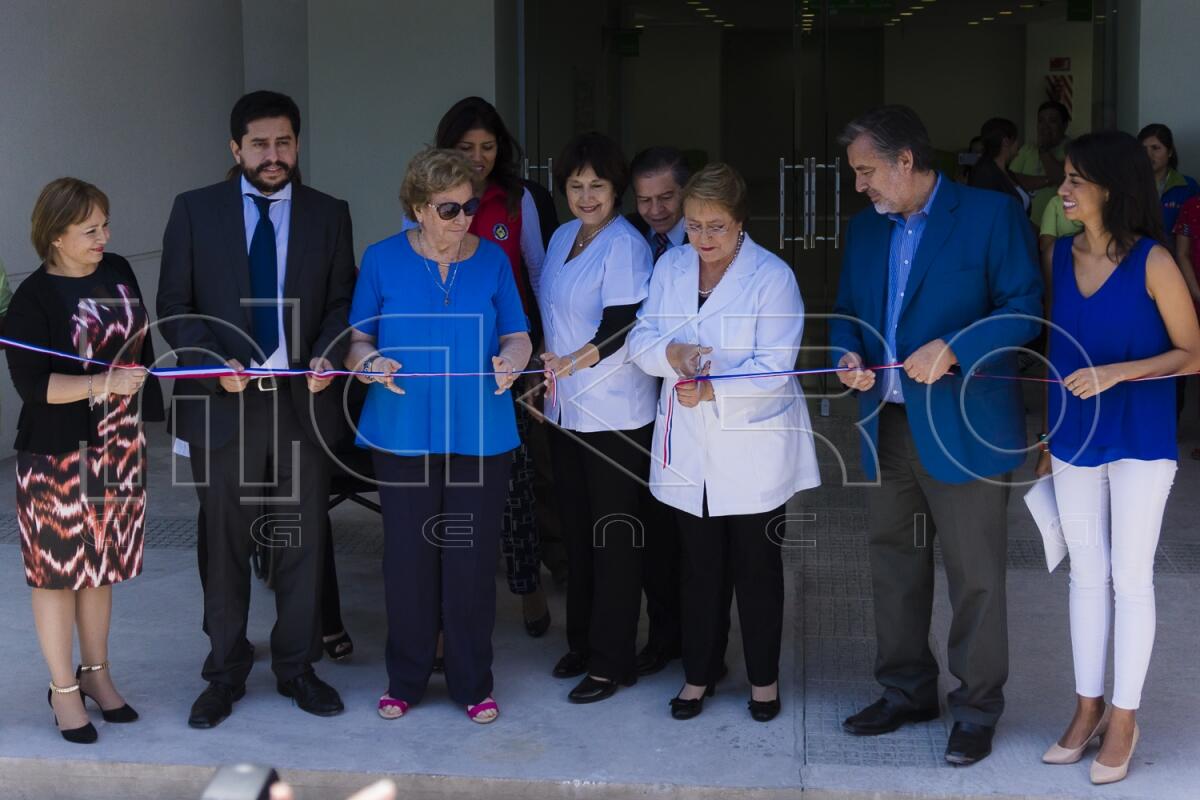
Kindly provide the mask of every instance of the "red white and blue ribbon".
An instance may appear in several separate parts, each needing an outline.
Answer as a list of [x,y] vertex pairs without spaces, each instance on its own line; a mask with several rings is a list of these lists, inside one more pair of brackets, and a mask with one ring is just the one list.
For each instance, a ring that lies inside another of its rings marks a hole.
[[[902,368],[904,363],[897,362],[873,367],[838,367],[780,371],[760,373],[741,373],[717,375],[700,375],[690,378],[681,378],[675,383],[668,399],[663,435],[663,468],[670,466],[673,411],[676,391],[680,386],[707,381],[748,378],[760,378],[780,376],[807,376],[829,374],[859,370],[878,371]],[[975,371],[970,377],[990,379],[1033,382],[1049,384],[1063,384],[1061,379],[1032,376],[989,374]],[[1139,382],[1184,377],[1198,373],[1177,373],[1168,375],[1154,376],[1132,379],[1127,382]]]
[[[263,367],[246,367],[240,370],[222,365],[201,367],[153,367],[146,369],[149,374],[160,378],[177,379],[195,379],[245,376],[253,378],[274,377],[304,377],[311,376],[324,378],[342,376],[385,376],[386,373],[375,371],[359,371],[340,369],[321,371],[306,369],[274,369]],[[42,354],[108,369],[143,369],[141,364],[119,364],[24,342],[0,336],[0,345]],[[392,372],[392,378],[448,378],[493,377],[504,373],[492,371],[472,372]],[[520,371],[513,371],[513,376],[550,374],[547,386],[547,402],[553,405],[556,394],[556,376],[541,369],[531,369]]]

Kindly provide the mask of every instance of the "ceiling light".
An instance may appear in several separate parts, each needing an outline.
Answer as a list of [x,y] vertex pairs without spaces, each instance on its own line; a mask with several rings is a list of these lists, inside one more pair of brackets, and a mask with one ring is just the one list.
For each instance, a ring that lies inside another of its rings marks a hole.
[[732,23],[727,22],[725,23],[724,23],[723,27],[728,28],[732,28],[736,26]]
[[634,26],[634,28],[640,30],[645,28],[645,24],[639,24]]
[[900,16],[902,17],[906,17],[913,16],[913,14],[910,10],[905,12],[900,12]]
[[1009,10],[1002,10],[998,12],[999,15],[1004,16],[1012,15],[1013,12]]
[[696,10],[702,12],[706,12],[710,10],[708,7],[702,6],[698,6],[697,5]]
[[994,21],[995,17],[985,16],[980,18],[982,21],[987,22]]
[[1019,8],[1026,9],[1031,9],[1036,8],[1036,5],[1033,3],[1022,3]]
[[972,20],[967,23],[970,26],[977,26],[980,24],[979,21]]

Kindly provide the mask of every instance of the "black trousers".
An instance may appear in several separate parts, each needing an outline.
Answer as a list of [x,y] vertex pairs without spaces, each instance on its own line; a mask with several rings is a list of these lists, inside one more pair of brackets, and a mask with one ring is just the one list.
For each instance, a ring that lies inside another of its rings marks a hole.
[[567,618],[566,623],[569,650],[589,655],[589,673],[600,678],[619,681],[635,676],[637,626],[640,612],[644,542],[649,533],[641,521],[641,498],[649,468],[648,453],[651,442],[652,424],[636,430],[581,433],[556,428],[552,441],[557,496],[568,556]]
[[279,680],[287,680],[310,669],[320,652],[320,616],[323,566],[328,530],[329,466],[324,450],[309,440],[284,391],[261,392],[252,385],[244,391],[244,418],[240,436],[217,448],[191,447],[191,466],[201,503],[203,532],[197,551],[204,589],[204,624],[210,639],[210,651],[202,671],[203,679],[233,685],[243,684],[253,665],[246,634],[250,595],[250,554],[256,541],[274,547],[276,621],[270,640],[273,670]]
[[372,453],[383,513],[385,543],[383,565],[388,630],[385,656],[390,696],[414,704],[423,697],[432,671],[439,629],[444,633],[445,672],[449,696],[462,706],[480,703],[493,692],[492,641],[496,609],[495,570],[512,457],[511,452],[490,456],[438,455],[406,457],[376,451]]
[[703,518],[676,510],[681,543],[682,659],[686,682],[702,687],[716,682],[724,657],[728,638],[731,596],[736,594],[747,675],[753,686],[767,686],[777,681],[783,625],[784,585],[780,532],[774,527],[785,512],[783,507],[756,514],[710,517],[705,503]]
[[882,486],[871,493],[869,542],[878,651],[874,676],[885,689],[885,695],[898,704],[932,707],[938,705],[938,666],[929,645],[935,571],[933,551],[934,535],[940,541],[953,615],[948,641],[948,667],[961,683],[947,698],[955,720],[994,726],[1004,708],[1003,687],[1008,675],[1006,581],[1008,475],[960,484],[948,484],[931,477],[921,464],[903,406],[888,403],[880,413],[878,453]]
[[647,649],[675,657],[681,653],[680,538],[676,510],[659,501],[645,488],[642,499],[642,516],[647,532],[644,558],[642,589],[645,595],[648,625]]

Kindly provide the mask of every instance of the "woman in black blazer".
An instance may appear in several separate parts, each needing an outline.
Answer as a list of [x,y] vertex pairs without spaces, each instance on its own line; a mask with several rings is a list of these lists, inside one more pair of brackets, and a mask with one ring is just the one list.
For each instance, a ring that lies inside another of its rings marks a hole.
[[1031,204],[1031,198],[1010,175],[1008,167],[1020,148],[1019,132],[1015,123],[1005,118],[991,118],[982,126],[980,135],[983,145],[983,151],[977,163],[972,167],[968,181],[969,186],[1009,194],[1020,201],[1027,214]]
[[[23,281],[15,293],[3,330],[9,339],[120,366],[86,363],[9,346],[6,353],[11,375],[22,402],[17,433],[17,513],[26,578],[32,589],[33,618],[50,674],[48,699],[63,738],[74,743],[93,743],[97,736],[83,702],[90,696],[109,723],[133,722],[138,715],[115,689],[107,668],[112,584],[132,578],[141,572],[145,513],[143,417],[163,419],[162,395],[146,369],[153,363],[148,317],[134,273],[125,258],[104,252],[108,237],[108,199],[98,188],[74,178],[61,178],[45,186],[33,210],[31,239],[43,264]],[[83,664],[75,667],[71,658],[77,628]]]

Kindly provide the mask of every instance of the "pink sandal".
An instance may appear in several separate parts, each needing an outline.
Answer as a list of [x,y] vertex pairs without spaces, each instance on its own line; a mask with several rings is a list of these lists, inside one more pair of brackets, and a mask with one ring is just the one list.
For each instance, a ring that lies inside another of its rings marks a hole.
[[409,705],[407,702],[394,698],[385,693],[380,699],[378,703],[378,714],[385,719],[397,719],[403,716],[408,711]]
[[[467,714],[471,721],[481,724],[489,724],[499,717],[499,711],[498,706],[494,699],[490,697],[478,704],[467,707]],[[480,717],[488,711],[496,711],[495,715],[485,718]]]

